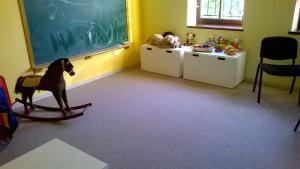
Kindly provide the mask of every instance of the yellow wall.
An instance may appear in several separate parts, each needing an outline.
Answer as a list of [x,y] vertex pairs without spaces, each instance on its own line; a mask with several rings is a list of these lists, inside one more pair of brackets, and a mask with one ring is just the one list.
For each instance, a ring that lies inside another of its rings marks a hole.
[[[246,79],[253,79],[257,64],[257,58],[259,55],[260,42],[263,37],[272,35],[285,36],[292,36],[299,40],[300,36],[294,35],[288,35],[288,31],[291,29],[295,0],[245,0],[244,31],[227,31],[208,29],[186,28],[187,0],[128,0],[129,26],[129,31],[130,39],[133,43],[128,50],[118,50],[115,56],[110,52],[94,56],[89,60],[80,59],[73,61],[77,75],[71,78],[67,76],[67,84],[70,85],[102,75],[106,73],[113,72],[122,68],[139,63],[139,45],[144,42],[151,34],[158,33],[162,33],[165,31],[172,31],[179,35],[183,41],[186,32],[192,32],[196,33],[196,40],[201,43],[205,41],[211,34],[215,36],[223,35],[229,38],[241,37],[242,41],[243,49],[247,51]],[[30,67],[19,9],[18,0],[1,0],[0,5],[0,74],[5,76],[8,85],[11,98],[14,98],[13,89],[18,76],[32,73]],[[270,83],[288,86],[290,82],[290,78],[275,78],[268,76],[265,80]]]
[[[4,76],[6,80],[11,98],[15,98],[13,91],[16,80],[20,75],[24,75],[31,74],[30,65],[22,24],[22,22],[19,10],[18,0],[1,0],[0,5],[0,9],[1,13],[0,18],[0,75]],[[104,74],[116,71],[129,66],[139,64],[139,46],[141,42],[141,34],[140,13],[139,9],[140,5],[139,0],[128,0],[128,14],[129,38],[132,43],[129,49],[122,49],[115,51],[115,55],[111,52],[106,53],[93,56],[92,58],[88,60],[80,59],[72,61],[75,68],[76,75],[72,77],[66,76],[67,85],[72,85],[82,81],[91,79]],[[44,74],[42,72],[38,74]]]
[[[165,31],[172,31],[178,35],[184,41],[186,32],[192,32],[196,33],[196,38],[197,42],[202,43],[207,40],[209,35],[219,36],[223,35],[228,38],[236,38],[238,37],[242,39],[243,50],[247,51],[246,79],[250,80],[254,79],[260,48],[260,42],[263,37],[276,35],[277,36],[290,36],[295,38],[299,41],[300,36],[294,35],[289,35],[287,32],[291,30],[294,8],[296,0],[245,0],[245,6],[244,23],[243,25],[244,31],[226,31],[209,29],[191,28],[186,28],[187,4],[187,0],[143,0],[142,3],[143,18],[142,22],[143,26],[143,39],[144,41],[151,35],[155,33],[162,33]],[[282,86],[289,86],[292,78],[288,78],[265,76],[264,79],[269,83]]]

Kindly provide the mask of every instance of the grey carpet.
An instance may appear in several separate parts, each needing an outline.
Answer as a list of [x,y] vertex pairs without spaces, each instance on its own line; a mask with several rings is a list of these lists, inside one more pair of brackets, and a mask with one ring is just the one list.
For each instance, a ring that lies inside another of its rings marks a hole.
[[[234,89],[230,89],[141,71],[137,69],[132,69],[68,91],[70,105],[76,105],[92,101],[93,105],[86,111],[85,115],[79,118],[63,122],[53,123],[22,121],[11,142],[0,154],[0,165],[5,163],[37,147],[54,138],[58,138],[74,146],[108,164],[111,169],[300,169],[300,132],[294,133],[293,128],[300,116],[299,109],[297,105],[297,90],[293,95],[289,95],[287,90],[265,87],[263,89],[261,105],[256,103],[256,95],[251,90],[252,84],[243,83]],[[56,105],[53,98],[47,98],[37,103],[45,105]]]
[[12,132],[10,130],[3,126],[0,126],[0,152],[5,149],[7,145],[8,145],[10,141],[12,136]]

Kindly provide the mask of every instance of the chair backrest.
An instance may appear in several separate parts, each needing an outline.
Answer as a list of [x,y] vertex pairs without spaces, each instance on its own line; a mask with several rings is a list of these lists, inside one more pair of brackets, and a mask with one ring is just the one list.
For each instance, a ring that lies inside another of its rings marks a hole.
[[272,37],[267,37],[262,40],[261,45],[260,57],[262,58],[266,58],[276,60],[296,59],[297,55],[297,47],[298,49],[297,41],[296,39],[288,37],[283,37],[276,36]]

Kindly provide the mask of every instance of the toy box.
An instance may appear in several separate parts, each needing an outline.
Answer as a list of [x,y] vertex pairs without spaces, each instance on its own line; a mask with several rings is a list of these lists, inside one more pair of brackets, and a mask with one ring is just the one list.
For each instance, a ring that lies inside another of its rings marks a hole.
[[229,88],[233,88],[239,84],[243,80],[244,76],[244,72],[246,56],[246,52],[239,52],[233,56],[229,56],[223,53],[224,52],[218,53],[214,52],[210,53],[195,52],[189,51],[184,52],[183,74],[183,78],[196,81],[212,84]]
[[141,46],[141,69],[146,71],[167,75],[177,77],[182,77],[183,63],[183,58],[184,48],[169,48],[167,49],[163,48],[159,48],[155,46],[146,44]]

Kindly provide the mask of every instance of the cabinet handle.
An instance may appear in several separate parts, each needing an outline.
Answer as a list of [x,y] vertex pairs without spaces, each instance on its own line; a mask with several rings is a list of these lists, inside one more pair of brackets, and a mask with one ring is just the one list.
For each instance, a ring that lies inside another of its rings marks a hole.
[[168,53],[172,53],[173,52],[169,50],[165,51]]
[[225,58],[223,57],[218,57],[218,61],[219,60],[225,61]]
[[147,48],[147,50],[152,50],[152,48]]
[[193,54],[193,56],[198,57],[199,57],[199,54]]

